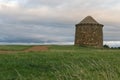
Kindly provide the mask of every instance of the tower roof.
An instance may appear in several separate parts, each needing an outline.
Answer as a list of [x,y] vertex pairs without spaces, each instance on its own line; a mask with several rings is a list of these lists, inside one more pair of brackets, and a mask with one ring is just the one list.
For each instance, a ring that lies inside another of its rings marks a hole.
[[89,16],[86,17],[79,23],[76,25],[85,24],[96,24],[101,25],[103,24],[99,24],[93,17]]

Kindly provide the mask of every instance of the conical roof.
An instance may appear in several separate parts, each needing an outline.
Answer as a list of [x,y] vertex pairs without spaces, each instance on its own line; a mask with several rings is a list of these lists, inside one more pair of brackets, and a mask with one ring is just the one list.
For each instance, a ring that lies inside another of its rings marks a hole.
[[95,19],[90,16],[85,17],[80,23],[79,23],[76,25],[85,24],[97,24],[101,25],[103,24],[99,24]]

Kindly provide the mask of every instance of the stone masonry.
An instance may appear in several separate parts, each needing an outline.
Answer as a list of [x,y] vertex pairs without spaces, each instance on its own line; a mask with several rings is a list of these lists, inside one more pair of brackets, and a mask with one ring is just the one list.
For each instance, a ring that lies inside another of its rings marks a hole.
[[103,25],[98,23],[97,21],[90,16],[87,16],[87,17],[83,19],[80,23],[76,24],[75,40],[75,45],[84,46],[88,46],[99,47],[103,47],[103,32],[102,28],[103,30]]

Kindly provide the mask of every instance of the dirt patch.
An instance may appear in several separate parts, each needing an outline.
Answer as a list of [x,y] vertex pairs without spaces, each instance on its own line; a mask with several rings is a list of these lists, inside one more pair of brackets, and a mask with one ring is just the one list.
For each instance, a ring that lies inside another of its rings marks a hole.
[[38,51],[36,52],[41,51],[47,51],[48,50],[48,46],[34,46],[26,50],[23,51],[28,52],[34,51],[34,52]]

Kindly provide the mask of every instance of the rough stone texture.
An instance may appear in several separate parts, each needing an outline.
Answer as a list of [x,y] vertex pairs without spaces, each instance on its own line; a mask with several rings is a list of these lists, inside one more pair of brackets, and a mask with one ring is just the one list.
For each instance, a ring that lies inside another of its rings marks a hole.
[[87,16],[87,17],[83,19],[80,23],[76,24],[75,40],[75,45],[86,46],[103,47],[103,31],[102,30],[103,26],[104,25],[100,24],[90,16]]

